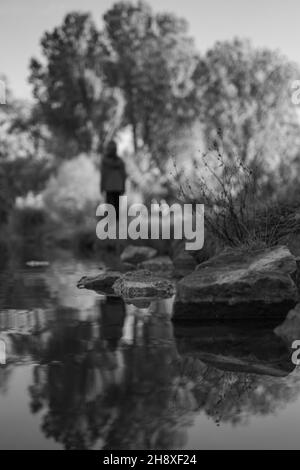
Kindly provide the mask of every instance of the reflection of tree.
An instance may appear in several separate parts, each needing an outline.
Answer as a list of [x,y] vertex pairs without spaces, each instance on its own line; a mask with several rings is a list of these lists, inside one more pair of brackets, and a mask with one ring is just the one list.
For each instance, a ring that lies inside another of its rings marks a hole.
[[[42,428],[47,437],[54,437],[56,441],[63,443],[66,448],[73,449],[88,449],[101,432],[109,418],[110,410],[96,397],[101,396],[103,388],[107,383],[107,375],[105,369],[97,367],[98,354],[88,351],[85,358],[75,360],[69,357],[62,363],[52,363],[41,369],[42,366],[37,366],[34,376],[34,384],[30,390],[32,398],[31,406],[33,413],[44,407],[49,408],[43,422]],[[94,422],[95,412],[99,405],[102,411],[99,426],[95,427]],[[113,389],[113,383],[107,387]],[[109,364],[108,357],[105,362]],[[113,373],[114,363],[111,367]]]
[[[233,332],[230,327],[211,331],[210,327],[202,327],[192,333],[183,331],[184,347],[179,339],[175,342],[170,316],[171,306],[168,301],[126,306],[126,313],[121,300],[110,298],[95,307],[95,297],[64,287],[76,284],[73,277],[80,277],[75,263],[67,273],[58,265],[54,265],[47,273],[34,271],[25,280],[18,272],[7,279],[0,287],[1,306],[0,329],[5,338],[12,361],[34,360],[39,365],[34,368],[33,382],[29,390],[33,414],[42,411],[42,429],[46,436],[52,437],[67,448],[148,449],[180,448],[185,446],[186,431],[197,414],[203,413],[218,423],[245,424],[250,416],[274,414],[300,394],[300,377],[296,372],[285,378],[258,376],[241,367],[238,371],[225,371],[204,362],[203,353],[218,355],[225,352],[228,357],[241,357],[243,365],[252,360],[257,364],[268,364],[287,374],[285,345],[268,330]],[[8,390],[12,364],[0,370],[0,394]],[[25,299],[20,311],[20,300]]]
[[140,339],[136,346],[127,347],[124,351],[125,370],[122,399],[118,414],[108,433],[105,448],[110,449],[165,449],[184,447],[185,439],[184,429],[189,421],[189,416],[186,412],[186,407],[183,409],[178,406],[171,407],[170,402],[174,394],[174,380],[176,376],[177,362],[177,356],[172,334],[171,324],[160,318],[151,317],[144,325],[143,343]]
[[0,366],[0,394],[4,395],[5,394],[8,392],[8,388],[9,382],[12,372],[12,368],[8,366],[5,367],[1,366]]
[[183,362],[182,377],[182,382],[188,383],[196,404],[195,411],[204,410],[206,415],[213,418],[217,423],[224,422],[229,422],[234,425],[239,424],[245,424],[251,416],[258,415],[266,415],[273,414],[286,406],[287,403],[297,399],[300,392],[300,377],[296,371],[287,378],[281,378],[271,377],[239,372],[222,371],[209,365],[206,365],[196,358],[192,359],[191,356],[187,361],[187,370]]
[[105,348],[99,338],[99,325],[92,321],[82,322],[71,321],[66,320],[53,327],[46,346],[41,353],[41,365],[37,366],[34,371],[33,384],[30,388],[31,402],[31,408],[34,413],[46,408],[47,412],[43,421],[42,428],[47,437],[53,437],[67,448],[80,449],[90,448],[101,435],[110,419],[113,407],[108,404],[118,395],[118,363],[116,353]]
[[[176,355],[170,322],[160,318],[149,318],[145,322],[139,342],[122,349],[122,368],[120,362],[120,352],[113,347],[125,319],[119,304],[115,301],[109,302],[103,310],[104,325],[100,319],[99,326],[89,322],[71,325],[67,323],[53,329],[51,336],[41,358],[43,365],[36,366],[34,374],[34,382],[30,389],[32,411],[37,412],[44,408],[48,410],[43,420],[42,429],[48,437],[53,437],[67,448],[89,448],[99,445],[119,446],[152,448],[162,446],[173,447],[175,443],[183,442],[173,410],[168,405],[173,391],[174,359]],[[116,315],[115,320],[111,324],[107,324],[107,314]],[[134,327],[138,332],[138,326],[136,321]]]
[[28,272],[26,277],[21,271],[17,271],[13,270],[1,273],[0,292],[0,309],[11,308],[25,310],[23,309],[50,308],[50,294],[44,279],[40,273],[30,273]]
[[44,411],[42,429],[47,437],[52,437],[67,448],[74,449],[100,448],[111,449],[168,449],[185,447],[186,431],[197,414],[203,412],[217,423],[228,422],[235,425],[245,423],[249,416],[273,414],[288,402],[295,399],[300,392],[300,377],[295,373],[286,378],[275,378],[240,372],[223,371],[201,361],[193,350],[179,355],[174,339],[172,325],[156,304],[142,311],[132,306],[127,310],[131,316],[132,340],[121,347],[120,339],[124,321],[124,311],[119,299],[111,300],[102,307],[99,321],[77,322],[69,319],[52,324],[49,337],[41,351],[40,364],[34,371],[33,384],[30,388],[32,412]]

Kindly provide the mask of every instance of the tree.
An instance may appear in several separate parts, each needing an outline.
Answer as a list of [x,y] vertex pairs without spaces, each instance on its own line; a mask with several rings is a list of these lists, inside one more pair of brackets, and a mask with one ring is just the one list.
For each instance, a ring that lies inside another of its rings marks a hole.
[[248,41],[237,39],[233,41],[218,42],[199,62],[195,75],[197,89],[200,117],[203,127],[203,132],[208,148],[221,147],[223,155],[230,160],[238,157],[243,163],[256,168],[258,176],[263,177],[266,173],[280,166],[283,160],[291,161],[297,148],[297,141],[299,137],[299,121],[291,99],[291,82],[295,73],[295,67],[277,52],[264,49],[254,49]]
[[102,68],[105,46],[94,23],[89,14],[70,13],[65,18],[61,26],[57,27],[51,32],[45,33],[41,41],[42,51],[45,61],[41,63],[35,59],[31,59],[31,70],[30,81],[33,85],[34,95],[40,105],[45,121],[60,141],[66,140],[69,145],[66,151],[71,157],[81,152],[89,152],[98,148],[102,149],[107,140],[111,138],[118,127],[122,116],[122,100],[119,92],[108,87],[106,83]]
[[7,223],[10,213],[14,206],[16,197],[21,196],[26,196],[28,192],[32,192],[36,193],[42,190],[53,169],[53,160],[47,149],[48,132],[41,124],[31,105],[26,102],[15,100],[8,86],[7,89],[7,104],[0,107],[0,225]]
[[179,129],[190,124],[195,118],[194,108],[195,88],[192,78],[197,62],[197,57],[192,40],[188,36],[188,27],[185,21],[170,14],[154,14],[149,6],[145,3],[118,2],[104,16],[104,35],[111,47],[106,72],[111,85],[119,87],[123,92],[126,103],[125,112],[125,119],[132,129],[135,152],[142,147],[147,147],[156,166],[162,167],[169,154],[172,140]]

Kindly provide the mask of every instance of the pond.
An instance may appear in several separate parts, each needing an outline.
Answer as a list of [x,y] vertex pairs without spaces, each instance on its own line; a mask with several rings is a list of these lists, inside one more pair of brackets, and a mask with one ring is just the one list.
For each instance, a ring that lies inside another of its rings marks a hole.
[[51,262],[48,267],[19,268],[15,266],[0,273],[0,339],[6,344],[6,364],[0,366],[0,449],[114,449],[138,450],[180,449],[299,448],[300,423],[300,372],[290,361],[290,353],[281,339],[275,336],[271,327],[266,326],[258,328],[238,325],[200,325],[196,328],[174,326],[171,320],[173,299],[144,303],[126,304],[119,298],[102,296],[94,292],[76,289],[76,283],[85,274],[98,273],[99,263],[71,259],[65,256]]

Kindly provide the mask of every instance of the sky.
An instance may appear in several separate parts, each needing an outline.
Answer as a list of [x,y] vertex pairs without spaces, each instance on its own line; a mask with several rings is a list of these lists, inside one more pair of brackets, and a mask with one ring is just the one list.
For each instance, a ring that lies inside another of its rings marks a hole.
[[[187,19],[190,25],[190,32],[194,39],[199,50],[202,54],[218,40],[232,39],[237,36],[251,39],[254,45],[278,49],[292,60],[300,63],[300,0],[295,0],[147,0],[156,12],[173,12]],[[73,11],[91,12],[96,22],[100,27],[103,13],[114,4],[115,0],[0,0],[0,73],[7,76],[14,95],[19,98],[31,98],[31,88],[28,83],[29,63],[31,56],[40,57],[39,43],[44,31],[50,31],[61,23],[66,13]]]

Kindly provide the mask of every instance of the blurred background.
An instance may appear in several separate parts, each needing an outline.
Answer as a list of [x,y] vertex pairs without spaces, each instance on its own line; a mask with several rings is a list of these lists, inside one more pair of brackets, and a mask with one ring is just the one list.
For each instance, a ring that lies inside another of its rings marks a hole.
[[[252,179],[252,191],[263,201],[283,200],[287,204],[296,204],[299,197],[299,110],[292,100],[292,83],[300,77],[298,65],[300,54],[296,41],[300,5],[296,0],[251,2],[230,0],[172,2],[168,0],[141,2],[87,1],[69,0],[52,2],[3,0],[1,4],[0,65],[1,78],[6,86],[6,104],[0,106],[0,253],[1,265],[14,254],[19,253],[26,260],[43,259],[44,251],[55,247],[74,248],[80,252],[94,253],[96,249],[95,210],[102,198],[100,190],[100,164],[108,141],[115,139],[128,172],[127,193],[131,201],[170,201],[190,199],[193,186],[193,199],[205,203],[209,192],[198,187],[208,166],[213,169],[204,181],[214,186],[215,173],[226,175],[228,167],[249,172]],[[240,194],[240,186],[230,178],[230,195]]]

